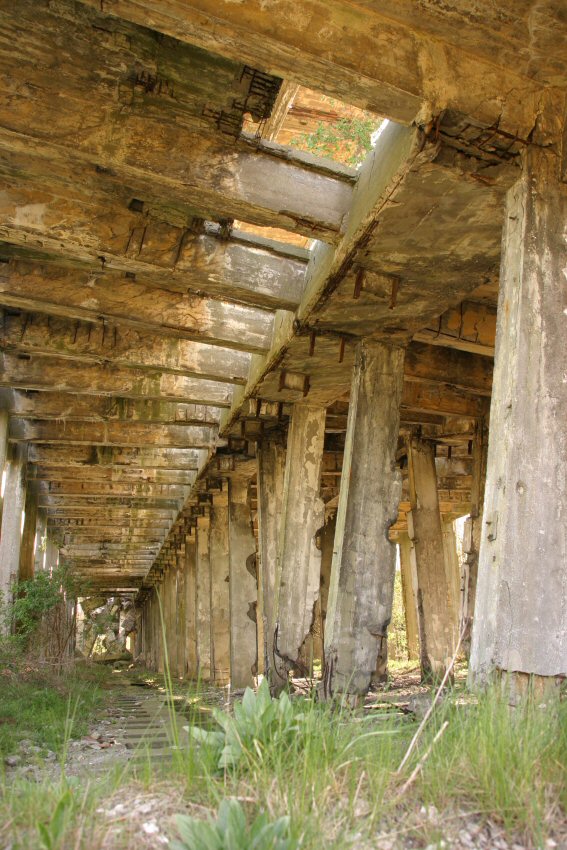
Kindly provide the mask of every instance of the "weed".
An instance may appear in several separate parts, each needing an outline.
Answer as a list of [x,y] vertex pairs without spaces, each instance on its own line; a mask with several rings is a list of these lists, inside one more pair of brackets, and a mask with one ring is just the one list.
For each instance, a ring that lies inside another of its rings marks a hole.
[[285,816],[271,822],[266,813],[260,813],[248,827],[245,814],[239,802],[233,799],[225,799],[220,804],[217,820],[202,821],[188,816],[177,816],[176,823],[181,841],[174,841],[171,845],[174,850],[295,850],[298,846],[298,842],[291,838],[289,817]]

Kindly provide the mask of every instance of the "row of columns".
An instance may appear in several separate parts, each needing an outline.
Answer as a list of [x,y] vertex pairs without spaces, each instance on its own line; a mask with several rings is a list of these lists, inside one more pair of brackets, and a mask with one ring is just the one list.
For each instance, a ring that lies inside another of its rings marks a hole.
[[229,683],[235,688],[243,688],[253,684],[258,671],[256,547],[247,481],[243,478],[235,477],[225,482],[226,487],[216,493],[206,511],[179,534],[160,581],[155,584],[142,606],[137,651],[149,666],[163,673],[167,668],[173,676],[192,678],[221,685]]
[[[455,556],[454,530],[441,522],[437,489],[434,445],[412,431],[406,442],[410,497],[407,538],[400,540],[401,569],[411,654],[419,652],[423,675],[437,679],[445,672],[461,634],[467,651],[471,645],[471,677],[479,683],[503,674],[516,680],[567,676],[567,537],[564,515],[567,505],[567,396],[565,336],[567,309],[565,222],[567,218],[567,187],[559,180],[557,150],[534,144],[526,152],[522,177],[509,194],[506,207],[495,368],[488,448],[486,421],[478,421],[473,447],[474,467],[471,513],[464,532],[465,572],[461,583]],[[324,694],[358,698],[385,666],[387,631],[391,617],[396,555],[388,533],[397,516],[402,484],[397,459],[404,348],[364,339],[358,345],[352,383],[338,508],[330,553],[328,529],[319,492],[325,430],[325,408],[305,401],[294,405],[285,446],[276,438],[258,444],[258,568],[253,570],[254,548],[244,484],[229,483],[228,501],[215,500],[209,516],[198,519],[192,559],[195,637],[194,669],[205,678],[224,680],[229,672],[234,684],[247,684],[254,670],[263,668],[275,692],[285,686],[290,670],[304,671],[314,619],[324,623]],[[258,663],[252,657],[259,642]],[[256,606],[252,597],[261,588]]]

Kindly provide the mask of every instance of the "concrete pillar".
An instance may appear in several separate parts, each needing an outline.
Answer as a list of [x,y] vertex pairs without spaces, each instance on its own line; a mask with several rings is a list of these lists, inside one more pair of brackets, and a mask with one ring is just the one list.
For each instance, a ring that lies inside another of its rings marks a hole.
[[467,655],[470,655],[473,616],[475,606],[478,571],[478,565],[483,519],[483,509],[486,475],[488,439],[488,430],[484,419],[477,423],[473,445],[473,465],[470,514],[464,523],[463,546],[464,561],[463,566],[460,623],[460,627],[464,630],[463,647]]
[[38,507],[38,494],[33,484],[26,485],[26,494],[24,506],[24,522],[22,533],[20,551],[18,579],[21,581],[31,580],[34,575],[35,551]]
[[176,631],[177,621],[177,572],[175,560],[175,553],[173,553],[171,562],[166,573],[164,585],[164,589],[166,604],[166,614],[165,621],[167,641],[167,650],[170,676],[175,677],[177,668],[177,635]]
[[229,582],[229,519],[228,494],[226,490],[214,495],[210,516],[210,559],[211,581],[211,675],[216,684],[227,684],[230,679],[230,605]]
[[324,690],[327,698],[341,692],[355,701],[368,690],[379,657],[387,652],[387,631],[391,617],[395,572],[395,546],[389,540],[389,528],[396,521],[401,490],[401,476],[395,460],[399,429],[399,412],[403,380],[404,349],[362,340],[358,345],[352,383],[337,517],[325,634],[325,663]]
[[273,687],[279,689],[287,684],[288,674],[295,667],[301,674],[301,668],[298,662],[301,647],[310,630],[313,619],[315,602],[319,596],[321,552],[316,543],[316,535],[324,524],[324,505],[319,494],[324,440],[326,409],[320,405],[295,404],[290,421],[288,433],[281,522],[278,545],[276,585],[277,589],[276,636],[274,643],[275,666],[270,670],[270,680]]
[[157,661],[156,668],[159,673],[164,673],[165,667],[166,635],[164,627],[165,621],[166,584],[164,576],[156,587],[157,600],[156,598],[157,642],[156,641],[157,656]]
[[[0,488],[5,469],[7,454],[8,444],[9,412],[4,409],[0,409]],[[0,523],[1,521],[3,501],[3,497],[0,489]]]
[[18,576],[22,528],[22,518],[26,492],[25,471],[27,452],[27,444],[16,444],[10,447],[7,458],[3,509],[0,536],[0,599],[9,600],[11,586]]
[[461,595],[462,582],[461,569],[458,556],[457,545],[457,541],[454,524],[453,520],[444,520],[442,517],[442,526],[443,542],[445,561],[445,568],[448,584],[448,590],[451,602],[450,611],[452,618],[452,628],[456,639],[458,639],[460,628],[460,614],[462,606]]
[[54,541],[50,534],[47,535],[45,558],[45,569],[51,570],[57,567],[59,563],[59,545]]
[[185,584],[186,580],[185,557],[185,536],[183,532],[178,539],[176,560],[177,562],[177,589],[176,614],[177,676],[183,678],[186,674],[186,643],[185,639],[186,627],[186,595]]
[[208,516],[200,516],[197,520],[196,586],[196,646],[198,677],[202,680],[208,682],[211,678],[211,583],[209,539],[210,521]]
[[248,495],[248,483],[244,478],[235,477],[230,479],[228,488],[229,500],[229,556],[230,578],[229,584],[230,600],[230,682],[235,689],[253,685],[257,667],[256,603],[257,599],[256,566],[256,543],[254,535]]
[[402,589],[408,649],[408,660],[418,660],[420,656],[419,649],[419,629],[417,603],[417,588],[411,554],[412,543],[407,533],[401,532],[398,536]]
[[34,566],[34,573],[44,570],[46,566],[47,528],[47,514],[45,509],[38,509],[37,513],[36,534],[36,540]]
[[455,627],[456,618],[453,612],[452,603],[446,571],[443,537],[437,487],[434,446],[430,441],[423,440],[414,434],[409,438],[407,446],[408,456],[410,498],[411,510],[408,514],[408,533],[413,543],[412,554],[415,560],[418,588],[418,601],[422,674],[424,678],[437,678],[443,675],[452,656],[456,640]]
[[566,334],[567,314],[567,244],[564,233],[567,220],[567,185],[559,180],[559,159],[556,148],[532,146],[526,150],[522,178],[508,191],[502,253],[494,377],[491,405],[486,489],[471,656],[471,669],[473,681],[482,683],[503,671],[510,688],[520,690],[527,685],[544,689],[567,675],[567,358]]
[[329,592],[330,588],[334,541],[336,529],[336,514],[333,515],[327,519],[321,534],[321,558],[320,591],[319,603],[321,624],[321,644],[320,655],[322,667],[324,669],[324,645]]
[[186,675],[191,678],[197,678],[198,674],[197,645],[197,595],[196,572],[197,544],[196,529],[191,533],[187,533],[185,537],[185,584],[186,606],[185,629],[186,661]]
[[259,585],[261,589],[264,642],[263,650],[264,658],[264,672],[267,677],[274,665],[273,647],[275,627],[277,553],[283,498],[285,467],[285,448],[282,442],[274,440],[262,440],[257,447],[257,462],[258,466],[257,481],[258,506],[259,574]]

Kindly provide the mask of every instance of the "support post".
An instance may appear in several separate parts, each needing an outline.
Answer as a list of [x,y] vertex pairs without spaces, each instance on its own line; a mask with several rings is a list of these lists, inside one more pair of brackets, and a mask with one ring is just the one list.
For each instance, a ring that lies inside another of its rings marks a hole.
[[254,677],[257,671],[257,651],[256,610],[257,594],[256,571],[256,546],[248,495],[248,481],[239,477],[229,479],[229,553],[230,579],[229,583],[230,599],[230,676],[232,688],[241,688],[254,685]]
[[314,606],[319,594],[321,553],[316,544],[316,534],[324,524],[324,505],[319,495],[323,452],[326,410],[321,405],[295,404],[289,426],[281,520],[278,546],[276,586],[277,590],[276,635],[274,642],[275,665],[270,671],[270,680],[273,690],[279,690],[287,684],[289,671],[299,667],[298,660],[302,644],[309,633],[314,613]]
[[11,586],[18,576],[21,544],[22,526],[22,513],[24,509],[26,491],[25,470],[27,454],[27,445],[21,443],[10,446],[7,458],[4,497],[0,538],[0,597],[5,601],[10,601],[10,590]]
[[269,677],[274,666],[274,657],[273,650],[275,626],[276,592],[277,551],[283,499],[285,468],[285,446],[278,440],[263,440],[257,444],[257,461],[258,521],[259,559],[261,582],[264,645],[261,649],[264,655],[264,674]]
[[417,601],[417,588],[413,569],[411,553],[412,543],[407,533],[401,532],[398,536],[402,590],[406,627],[408,654],[408,660],[419,660],[419,631]]
[[477,423],[473,445],[473,469],[471,493],[471,507],[470,514],[464,525],[463,544],[464,562],[463,567],[460,624],[462,630],[464,630],[463,647],[467,655],[470,656],[473,617],[475,608],[479,558],[483,519],[483,509],[487,462],[488,432],[486,420],[482,419]]
[[456,639],[459,633],[460,615],[462,606],[461,595],[462,579],[457,548],[457,541],[453,519],[446,520],[442,518],[442,528],[445,563],[445,569],[447,578],[449,595],[451,603],[450,608],[450,612],[452,619],[452,628]]
[[401,490],[401,477],[395,458],[399,429],[400,406],[403,378],[404,349],[365,340],[358,344],[352,382],[338,507],[325,635],[325,663],[324,686],[325,695],[330,698],[339,693],[354,704],[368,690],[380,656],[386,654],[387,632],[391,617],[395,572],[395,548],[389,539],[389,528],[396,521]]
[[38,509],[37,515],[36,532],[36,540],[34,566],[34,574],[45,569],[46,565],[47,533],[47,514],[45,509]]
[[[7,456],[8,446],[9,411],[5,409],[0,409],[0,484],[5,470]],[[1,522],[3,503],[3,498],[0,493],[0,522]]]
[[177,542],[176,548],[177,580],[176,623],[177,663],[177,676],[182,679],[186,674],[186,644],[185,640],[186,626],[186,594],[185,583],[186,579],[185,560],[185,535],[181,534]]
[[210,513],[210,558],[211,580],[211,675],[216,684],[224,685],[230,681],[230,616],[229,571],[229,522],[228,495],[226,490],[213,496],[213,503]]
[[21,541],[19,565],[18,581],[27,581],[33,579],[34,574],[35,552],[38,508],[38,494],[33,484],[27,484],[24,511],[24,521]]
[[197,546],[196,569],[196,597],[197,601],[196,614],[196,633],[198,676],[202,681],[209,682],[211,678],[211,584],[209,534],[210,530],[210,521],[208,516],[200,516],[197,520]]
[[442,528],[438,497],[434,443],[420,438],[415,432],[409,437],[407,445],[411,512],[407,513],[408,532],[413,544],[412,552],[415,562],[418,586],[418,602],[422,677],[426,679],[442,677],[452,656],[456,642],[455,625],[456,619],[452,609],[452,602],[446,570]]
[[186,533],[185,540],[185,567],[186,577],[185,582],[186,604],[185,636],[186,650],[186,674],[190,678],[196,679],[198,675],[197,636],[197,573],[196,569],[197,553],[197,540],[196,533]]
[[540,693],[553,688],[559,677],[567,677],[567,500],[567,361],[566,334],[567,301],[565,224],[567,220],[567,185],[560,180],[558,147],[530,145],[525,153],[523,175],[507,195],[501,266],[494,377],[491,405],[486,490],[470,665],[472,682],[481,684],[501,675],[512,695],[529,687]]

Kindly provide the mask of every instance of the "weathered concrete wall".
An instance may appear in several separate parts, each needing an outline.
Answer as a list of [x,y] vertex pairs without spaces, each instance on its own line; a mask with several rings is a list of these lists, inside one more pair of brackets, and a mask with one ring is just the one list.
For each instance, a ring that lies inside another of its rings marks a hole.
[[258,647],[257,642],[256,617],[257,588],[256,579],[256,544],[253,530],[248,491],[248,482],[245,478],[235,477],[229,480],[228,492],[229,498],[230,610],[230,678],[233,687],[240,688],[252,685],[257,668]]
[[404,349],[363,340],[358,346],[352,384],[337,518],[325,635],[325,664],[324,687],[327,697],[339,692],[357,697],[367,691],[376,668],[378,656],[387,652],[387,630],[390,622],[394,587],[395,548],[388,538],[389,527],[396,521],[401,490],[401,477],[395,459],[399,428],[399,413],[403,379]]
[[531,147],[527,150],[522,178],[508,193],[501,268],[494,384],[491,408],[486,490],[471,657],[472,680],[483,683],[498,671],[550,677],[567,675],[567,477],[567,349],[565,343],[567,307],[565,223],[567,219],[567,186],[559,181],[559,159],[555,149]]

